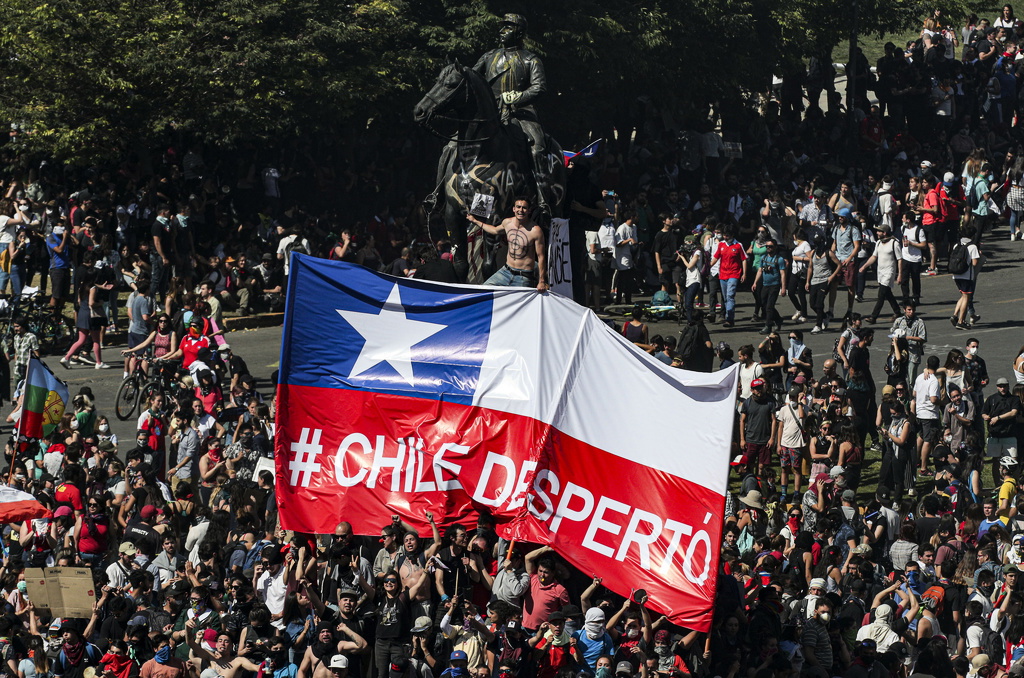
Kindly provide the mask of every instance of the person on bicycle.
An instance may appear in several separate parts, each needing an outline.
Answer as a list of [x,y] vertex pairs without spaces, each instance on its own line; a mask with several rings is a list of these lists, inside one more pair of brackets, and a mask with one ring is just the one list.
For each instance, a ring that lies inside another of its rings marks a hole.
[[122,351],[122,355],[130,356],[128,368],[125,374],[125,378],[134,372],[139,362],[139,353],[143,356],[141,360],[141,370],[147,377],[150,358],[158,360],[165,357],[172,352],[172,347],[177,345],[177,334],[173,329],[170,316],[165,313],[158,316],[156,329],[149,333],[148,337],[134,346]]
[[211,339],[203,333],[204,322],[201,316],[194,314],[190,321],[188,332],[181,340],[176,350],[162,357],[161,362],[167,362],[178,359],[182,359],[182,368],[188,369],[196,359],[200,349],[211,349]]

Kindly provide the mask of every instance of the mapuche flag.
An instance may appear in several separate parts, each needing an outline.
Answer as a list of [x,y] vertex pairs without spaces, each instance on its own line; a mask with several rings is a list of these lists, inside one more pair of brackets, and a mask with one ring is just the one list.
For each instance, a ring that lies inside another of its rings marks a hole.
[[69,398],[68,386],[55,376],[41,360],[31,356],[24,387],[23,402],[19,433],[22,437],[40,439],[51,433],[60,421]]

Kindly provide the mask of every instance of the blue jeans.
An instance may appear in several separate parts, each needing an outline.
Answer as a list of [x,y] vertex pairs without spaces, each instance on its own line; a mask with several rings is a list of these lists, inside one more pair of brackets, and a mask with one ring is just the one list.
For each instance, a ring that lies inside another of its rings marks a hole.
[[537,283],[537,276],[535,271],[528,271],[517,269],[513,269],[506,265],[502,267],[484,282],[484,285],[497,286],[522,287],[536,287]]
[[721,279],[721,286],[723,291],[725,319],[730,322],[734,322],[735,310],[735,301],[736,293],[739,283],[739,278],[732,278],[728,279]]
[[1020,212],[1010,209],[1009,224],[1010,235],[1017,233],[1021,229],[1022,216],[1024,216],[1024,212]]
[[[701,288],[701,284],[698,282],[687,286],[684,293],[684,308],[686,321],[690,322],[692,319],[694,308],[695,299]],[[714,312],[712,308],[712,313]]]
[[12,292],[15,297],[20,297],[23,288],[25,283],[25,270],[23,266],[19,265],[12,265],[10,275],[10,277]]

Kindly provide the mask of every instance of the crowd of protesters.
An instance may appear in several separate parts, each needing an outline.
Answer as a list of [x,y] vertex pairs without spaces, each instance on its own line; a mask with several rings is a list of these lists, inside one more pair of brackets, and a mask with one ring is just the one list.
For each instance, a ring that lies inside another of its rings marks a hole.
[[[382,191],[381,177],[401,174],[368,161],[355,170],[243,161],[227,173],[203,147],[169,148],[156,161],[131,157],[112,169],[62,170],[46,163],[21,166],[4,180],[0,216],[0,286],[16,295],[36,287],[56,317],[72,308],[77,335],[59,362],[107,367],[101,350],[125,332],[125,372],[168,370],[171,389],[146,401],[132,440],[118,440],[88,386],[76,394],[60,424],[37,448],[8,459],[5,480],[51,507],[54,518],[4,525],[0,669],[9,678],[228,678],[271,675],[275,678],[595,678],[714,677],[987,678],[1024,671],[1024,492],[1017,452],[1024,437],[1024,350],[991,366],[980,356],[978,278],[994,237],[1019,241],[1024,204],[1024,157],[1017,118],[1018,41],[1024,28],[1007,6],[998,19],[953,26],[938,12],[905,50],[890,44],[874,70],[859,56],[852,113],[838,105],[831,65],[819,59],[757,110],[724,107],[718,123],[672,125],[668,114],[649,108],[632,134],[609,140],[598,160],[573,163],[567,188],[576,299],[598,309],[653,291],[652,302],[620,330],[666,364],[706,371],[740,363],[732,493],[728,497],[712,630],[700,634],[651,611],[641,591],[625,598],[603,588],[600,574],[576,572],[547,547],[504,542],[485,512],[473,526],[431,524],[431,536],[418,535],[396,516],[372,538],[356,536],[342,515],[332,535],[297,535],[281,529],[274,495],[272,402],[225,340],[225,314],[281,311],[291,251],[349,261],[399,276],[447,280],[453,274],[447,241],[432,238],[415,196]],[[98,596],[91,618],[56,618],[28,597],[26,568],[90,567]],[[927,351],[928,324],[918,307],[945,299],[951,325],[965,331],[963,347],[939,356]],[[737,296],[749,294],[763,341],[736,347],[713,342],[707,325],[720,322],[722,337],[747,320],[737,313]],[[17,383],[37,345],[20,316],[5,351]],[[368,200],[350,214],[296,199],[310,188]],[[686,322],[678,336],[649,336],[644,317],[676,306]],[[947,297],[923,299],[921,277],[952,273]],[[834,333],[832,353],[814,356],[804,334]]]

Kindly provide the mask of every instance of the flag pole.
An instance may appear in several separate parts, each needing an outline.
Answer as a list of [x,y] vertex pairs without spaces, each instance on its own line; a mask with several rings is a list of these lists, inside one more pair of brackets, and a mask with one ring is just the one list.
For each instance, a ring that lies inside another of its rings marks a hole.
[[15,443],[12,454],[7,482],[9,486],[13,480],[14,470],[14,465],[17,458],[24,417],[24,404],[25,386],[29,380],[31,370],[33,361],[38,359],[31,356],[19,398],[20,403],[19,410],[19,417],[14,436]]

